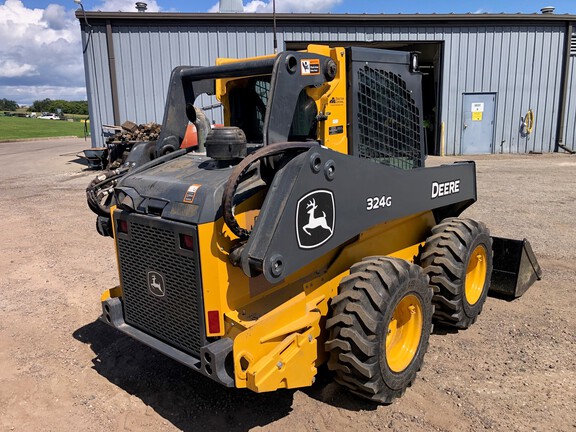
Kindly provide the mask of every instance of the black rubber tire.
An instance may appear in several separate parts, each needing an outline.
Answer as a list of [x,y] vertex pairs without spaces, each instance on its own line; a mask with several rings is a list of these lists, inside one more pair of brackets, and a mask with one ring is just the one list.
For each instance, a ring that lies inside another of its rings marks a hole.
[[[419,266],[400,259],[385,257],[370,257],[352,266],[350,275],[342,279],[339,288],[339,294],[332,299],[326,327],[330,333],[324,347],[329,354],[328,368],[335,372],[335,380],[355,394],[378,403],[389,404],[395,398],[400,397],[413,382],[423,363],[423,358],[428,346],[433,311],[432,300],[432,291],[422,270]],[[422,318],[422,327],[417,348],[409,364],[399,372],[395,372],[389,367],[386,355],[386,340],[389,324],[397,305],[408,295],[415,295],[421,304]]]
[[[420,262],[429,279],[434,292],[433,302],[435,306],[434,322],[443,325],[460,329],[466,329],[474,323],[481,312],[487,296],[491,280],[493,255],[492,248],[492,240],[488,229],[483,223],[470,219],[449,218],[444,220],[432,229],[432,234],[426,241],[424,249],[420,255]],[[466,275],[468,264],[474,250],[481,245],[486,249],[486,274],[483,288],[478,300],[471,305],[467,300],[465,294]]]

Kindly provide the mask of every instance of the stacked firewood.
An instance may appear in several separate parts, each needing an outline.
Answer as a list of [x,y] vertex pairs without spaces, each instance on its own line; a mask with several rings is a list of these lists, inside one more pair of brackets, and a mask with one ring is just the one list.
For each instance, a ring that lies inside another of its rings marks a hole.
[[154,141],[158,139],[162,126],[154,122],[150,122],[146,124],[142,124],[138,125],[130,121],[126,121],[121,126],[121,130],[108,138],[106,142],[110,144],[131,143],[145,141]]

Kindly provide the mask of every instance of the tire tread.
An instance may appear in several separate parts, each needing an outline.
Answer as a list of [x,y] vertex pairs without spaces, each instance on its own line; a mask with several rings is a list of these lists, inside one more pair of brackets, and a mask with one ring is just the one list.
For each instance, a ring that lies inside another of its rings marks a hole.
[[490,273],[487,276],[488,284],[473,310],[471,317],[466,311],[463,304],[465,300],[464,285],[467,263],[467,257],[478,238],[482,238],[488,251],[490,263],[488,272],[491,273],[492,251],[492,243],[488,229],[483,223],[470,219],[450,218],[444,220],[433,228],[431,235],[426,241],[425,247],[420,256],[420,261],[434,291],[433,304],[435,305],[434,322],[443,325],[460,329],[466,329],[475,322],[482,309],[489,286]]
[[412,364],[417,365],[411,371],[411,364],[407,369],[407,381],[399,388],[393,388],[384,379],[380,369],[381,351],[378,333],[382,331],[382,319],[396,287],[411,281],[418,281],[424,292],[420,293],[423,300],[422,308],[429,308],[427,327],[431,330],[431,317],[433,313],[432,297],[433,293],[421,268],[404,260],[386,257],[368,257],[352,266],[350,275],[342,279],[339,289],[340,293],[331,301],[331,313],[326,322],[326,329],[330,332],[325,347],[329,355],[328,367],[335,372],[335,380],[355,394],[373,401],[386,404],[391,403],[393,399],[401,396],[407,387],[411,385],[420,369],[428,344],[429,332],[423,331],[422,338],[425,339]]

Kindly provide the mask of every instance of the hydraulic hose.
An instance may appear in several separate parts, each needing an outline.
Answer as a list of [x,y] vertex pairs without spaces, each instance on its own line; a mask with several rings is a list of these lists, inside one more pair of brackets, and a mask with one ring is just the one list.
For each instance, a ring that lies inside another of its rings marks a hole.
[[233,233],[241,239],[245,239],[249,237],[251,231],[241,227],[235,217],[233,207],[236,190],[251,166],[258,161],[269,157],[278,155],[290,150],[305,151],[320,144],[316,142],[304,143],[306,142],[286,142],[268,145],[260,149],[243,159],[233,170],[225,186],[222,201],[223,216],[226,224]]
[[104,173],[96,177],[91,181],[86,190],[87,199],[87,203],[90,208],[96,215],[108,217],[110,216],[110,208],[114,200],[113,189],[118,181],[128,170],[128,168],[124,168],[116,170],[104,172]]

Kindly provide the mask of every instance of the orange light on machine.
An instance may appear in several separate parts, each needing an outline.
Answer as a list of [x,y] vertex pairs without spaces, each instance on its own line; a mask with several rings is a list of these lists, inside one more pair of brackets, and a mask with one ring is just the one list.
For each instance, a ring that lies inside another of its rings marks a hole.
[[190,250],[194,250],[194,241],[192,236],[185,234],[181,234],[179,235],[180,239],[180,247],[183,249]]
[[212,334],[216,334],[220,333],[220,316],[219,311],[215,310],[211,311],[208,311],[208,333]]

